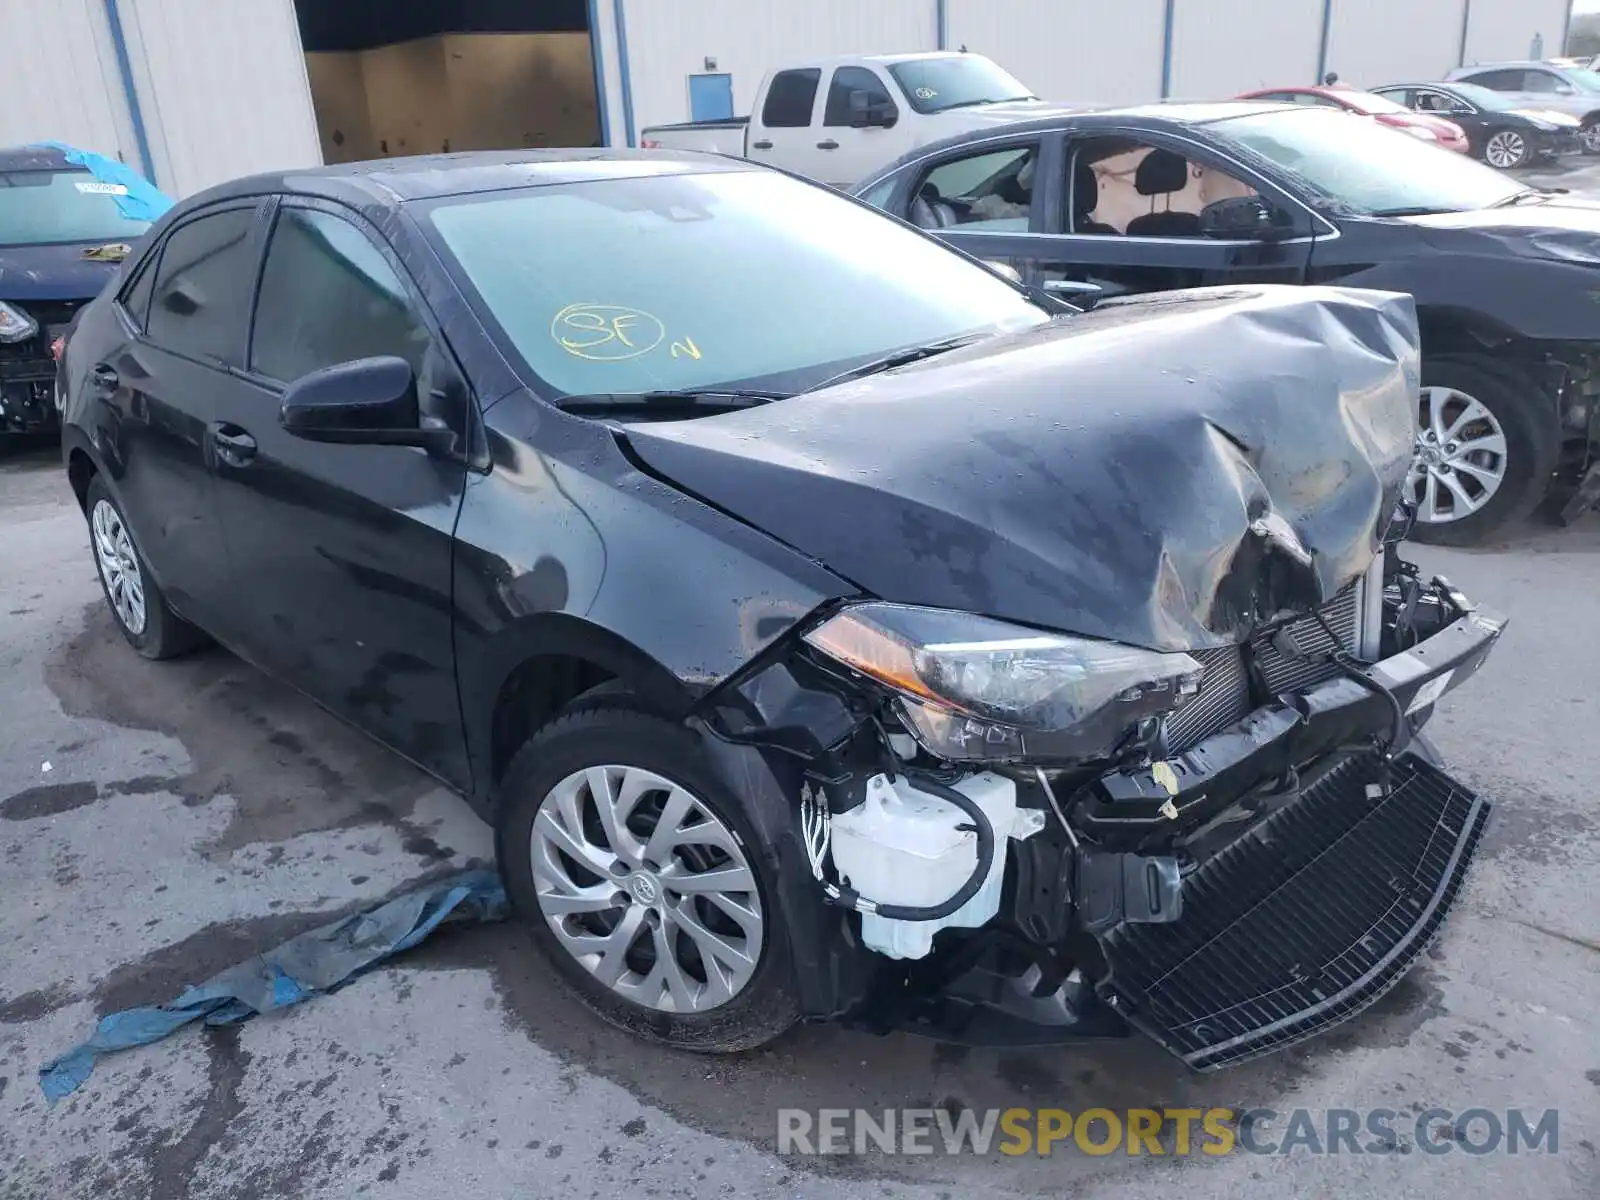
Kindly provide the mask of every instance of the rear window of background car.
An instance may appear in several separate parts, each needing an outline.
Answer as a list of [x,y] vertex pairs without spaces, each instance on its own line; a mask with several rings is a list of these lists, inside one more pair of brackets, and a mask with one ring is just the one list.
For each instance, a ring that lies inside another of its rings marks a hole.
[[255,264],[251,251],[250,235],[255,216],[255,208],[236,208],[201,216],[174,229],[165,241],[146,325],[147,336],[156,344],[184,355],[217,360],[240,367],[245,301]]
[[364,357],[393,355],[407,360],[418,373],[431,336],[416,314],[400,276],[364,232],[343,218],[314,210],[286,207],[280,211],[270,240],[261,284],[250,355],[252,371],[288,383],[314,371]]
[[780,71],[774,76],[763,107],[762,124],[772,128],[809,127],[821,73],[819,69]]

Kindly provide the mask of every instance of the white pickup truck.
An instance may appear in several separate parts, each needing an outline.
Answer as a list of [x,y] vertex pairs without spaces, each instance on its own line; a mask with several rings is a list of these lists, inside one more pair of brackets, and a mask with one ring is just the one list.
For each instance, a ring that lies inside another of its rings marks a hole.
[[699,150],[745,157],[777,166],[837,187],[847,187],[909,151],[927,143],[988,125],[1028,119],[1054,110],[996,63],[977,53],[929,52],[895,55],[851,56],[786,65],[763,78],[751,117],[651,126],[641,131],[641,146]]

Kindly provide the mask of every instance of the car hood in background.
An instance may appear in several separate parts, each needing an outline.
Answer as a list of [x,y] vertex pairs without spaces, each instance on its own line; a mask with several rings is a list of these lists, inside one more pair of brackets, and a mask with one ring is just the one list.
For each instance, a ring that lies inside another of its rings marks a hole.
[[84,243],[35,246],[0,246],[0,299],[25,302],[29,300],[87,300],[96,297],[118,270],[119,262],[85,258],[85,252],[106,243]]
[[1159,649],[1191,649],[1236,642],[1263,623],[1317,606],[1358,578],[1375,556],[1412,454],[1413,401],[1419,382],[1417,319],[1409,296],[1353,290],[1284,287],[1193,291],[1122,300],[1018,334],[1001,336],[911,367],[729,416],[630,426],[624,435],[640,461],[667,480],[750,523],[886,600],[951,608]]

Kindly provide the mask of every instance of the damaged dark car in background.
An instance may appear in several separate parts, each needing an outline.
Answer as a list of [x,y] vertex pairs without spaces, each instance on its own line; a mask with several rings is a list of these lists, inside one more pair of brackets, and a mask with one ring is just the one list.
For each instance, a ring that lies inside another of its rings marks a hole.
[[56,361],[78,310],[105,287],[132,247],[171,203],[166,197],[120,162],[63,144],[42,144],[0,149],[0,452],[9,437],[52,432],[57,426]]
[[64,454],[113,615],[132,646],[153,659],[184,651],[206,631],[456,787],[493,824],[506,887],[558,975],[599,1015],[652,1040],[710,1052],[763,1045],[803,1018],[982,1044],[1052,1044],[1142,1030],[1194,1068],[1217,1067],[1289,1044],[1360,1011],[1400,977],[1442,925],[1474,853],[1489,805],[1444,773],[1419,733],[1437,701],[1479,669],[1505,622],[1402,557],[1420,335],[1410,298],[1362,290],[1249,287],[1128,298],[1079,314],[848,198],[780,174],[712,157],[590,151],[405,161],[241,181],[185,201],[84,316],[66,354]]

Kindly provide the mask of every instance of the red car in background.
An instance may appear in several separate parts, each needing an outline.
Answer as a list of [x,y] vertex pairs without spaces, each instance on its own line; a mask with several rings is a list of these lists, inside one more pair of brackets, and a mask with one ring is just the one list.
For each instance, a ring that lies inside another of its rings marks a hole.
[[1245,93],[1240,98],[1277,101],[1338,108],[1360,115],[1368,116],[1379,122],[1461,153],[1470,153],[1469,139],[1461,127],[1449,120],[1416,112],[1384,97],[1339,85],[1274,88]]

